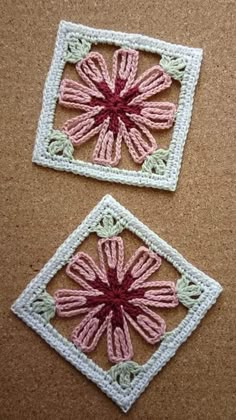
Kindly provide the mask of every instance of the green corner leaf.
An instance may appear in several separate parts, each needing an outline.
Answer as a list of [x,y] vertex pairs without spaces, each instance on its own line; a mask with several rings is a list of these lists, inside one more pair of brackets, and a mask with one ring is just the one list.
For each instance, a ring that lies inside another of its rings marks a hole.
[[159,175],[164,175],[169,154],[169,151],[164,149],[159,149],[151,155],[146,158],[142,166],[142,170],[143,172],[147,172],[151,174],[153,173]]
[[106,238],[114,236],[116,236],[120,233],[121,233],[124,228],[120,222],[115,220],[112,215],[108,214],[103,217],[103,218],[101,222],[97,225],[94,231],[95,232],[96,232],[99,237]]
[[68,38],[67,39],[67,49],[64,55],[64,59],[68,62],[72,63],[76,63],[83,59],[89,52],[91,48],[91,43],[83,39],[80,39],[74,35],[70,34]]
[[192,282],[188,280],[185,276],[182,276],[177,282],[176,286],[177,294],[179,300],[182,304],[188,308],[191,308],[196,302],[202,293],[203,291],[203,287],[202,289],[201,285],[196,284],[192,284]]
[[135,362],[131,361],[126,361],[128,362],[122,362],[115,365],[111,368],[108,372],[112,378],[112,380],[117,382],[123,389],[126,389],[130,387],[131,383],[135,376],[139,374],[139,373],[143,368],[142,366]]
[[55,302],[52,296],[45,291],[43,291],[40,295],[35,298],[35,299],[31,304],[31,310],[36,313],[42,316],[42,317],[47,324],[55,315],[56,309]]
[[160,61],[160,65],[165,71],[168,74],[174,79],[179,81],[180,83],[182,80],[183,76],[186,65],[186,62],[184,58],[180,57],[174,57],[163,55]]
[[48,147],[48,151],[51,156],[53,156],[59,154],[69,159],[73,159],[73,156],[74,148],[70,140],[67,136],[67,135],[62,132],[58,130],[53,130],[50,136],[50,142]]

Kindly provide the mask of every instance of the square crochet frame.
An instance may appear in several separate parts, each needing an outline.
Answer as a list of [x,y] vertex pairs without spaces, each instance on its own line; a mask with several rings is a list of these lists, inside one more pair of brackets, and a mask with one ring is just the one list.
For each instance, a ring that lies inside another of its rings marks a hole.
[[[189,263],[174,249],[159,237],[110,196],[106,195],[85,219],[65,241],[34,279],[28,285],[12,307],[13,312],[18,316],[30,327],[34,330],[53,348],[65,359],[92,381],[126,413],[135,401],[145,389],[153,378],[175,354],[180,345],[185,341],[196,328],[208,310],[215,302],[222,289],[217,282],[200,271]],[[199,299],[188,311],[184,318],[177,327],[166,335],[158,348],[144,365],[142,370],[133,380],[129,388],[123,389],[118,383],[113,381],[109,373],[101,368],[63,336],[49,323],[45,323],[41,316],[30,309],[31,304],[35,297],[43,291],[45,287],[55,275],[68,261],[76,249],[94,230],[97,225],[106,214],[110,214],[126,228],[139,237],[147,246],[164,258],[176,268],[180,274],[187,276],[189,280],[203,287],[204,291]]]
[[[183,151],[190,123],[195,89],[199,74],[202,57],[202,50],[173,44],[156,39],[141,35],[94,29],[78,24],[61,21],[58,31],[54,53],[51,65],[46,81],[43,96],[42,108],[38,126],[33,156],[33,162],[51,168],[98,179],[113,182],[133,185],[143,187],[143,186],[174,191],[176,188],[181,165]],[[58,96],[59,87],[64,67],[66,63],[65,54],[67,39],[70,34],[75,34],[82,40],[95,44],[102,43],[125,47],[171,57],[183,59],[186,63],[181,86],[175,123],[169,146],[168,157],[164,174],[144,173],[146,172],[115,168],[67,158],[62,156],[51,156],[47,150],[49,134],[53,128],[55,110]]]

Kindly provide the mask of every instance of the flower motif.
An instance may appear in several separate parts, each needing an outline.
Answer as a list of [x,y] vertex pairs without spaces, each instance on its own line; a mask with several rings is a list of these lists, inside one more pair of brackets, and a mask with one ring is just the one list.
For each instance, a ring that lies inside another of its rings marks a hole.
[[72,342],[84,352],[90,352],[94,350],[100,338],[105,331],[107,332],[107,341],[108,357],[111,362],[115,363],[132,359],[133,350],[127,322],[150,344],[154,344],[158,342],[165,332],[165,321],[148,307],[161,308],[173,308],[179,304],[174,281],[145,281],[160,267],[161,259],[157,254],[142,246],[138,249],[125,265],[124,262],[124,245],[121,236],[98,240],[99,267],[91,257],[84,252],[80,252],[73,256],[66,269],[66,274],[81,286],[82,290],[65,289],[57,290],[54,295],[57,315],[61,317],[72,317],[82,313],[87,314],[72,333]]
[[115,166],[119,163],[121,156],[121,143],[124,141],[134,161],[140,164],[145,160],[146,156],[152,154],[157,148],[156,140],[148,129],[167,129],[173,125],[176,107],[173,103],[165,102],[152,102],[146,100],[154,95],[168,88],[172,82],[171,78],[158,64],[152,67],[135,80],[138,67],[139,52],[131,49],[119,49],[114,53],[112,67],[112,75],[110,79],[105,60],[99,52],[91,52],[82,60],[76,64],[76,69],[84,84],[71,80],[63,79],[60,86],[59,103],[63,106],[84,111],[86,112],[66,121],[62,129],[74,145],[80,145],[98,134],[97,142],[93,154],[93,162],[101,165]]

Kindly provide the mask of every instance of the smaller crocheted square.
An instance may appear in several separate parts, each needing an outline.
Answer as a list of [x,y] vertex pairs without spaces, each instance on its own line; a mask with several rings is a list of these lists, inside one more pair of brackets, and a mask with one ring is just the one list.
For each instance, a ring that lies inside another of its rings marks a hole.
[[[33,157],[33,162],[56,169],[113,182],[171,190],[175,191],[181,164],[182,154],[190,123],[195,87],[199,74],[202,55],[202,50],[171,44],[146,36],[94,29],[62,21],[59,27],[54,55],[45,86],[42,105]],[[113,55],[106,60],[101,48],[106,45],[113,49]]]
[[[180,345],[187,339],[216,300],[222,289],[218,283],[191,265],[175,250],[144,225],[110,196],[105,196],[84,221],[66,240],[18,298],[12,307],[13,312],[17,315],[65,359],[92,381],[126,412],[147,386],[150,381],[175,354]],[[89,252],[85,244],[92,236]],[[166,274],[165,264],[172,269]],[[127,233],[131,236],[132,240],[127,241]]]

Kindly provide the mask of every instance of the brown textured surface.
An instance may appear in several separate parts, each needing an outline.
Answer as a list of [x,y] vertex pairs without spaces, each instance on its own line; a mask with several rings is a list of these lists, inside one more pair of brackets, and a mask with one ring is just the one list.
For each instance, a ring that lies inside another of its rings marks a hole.
[[[202,419],[215,420],[232,420],[236,418],[235,383],[235,262],[234,254],[235,242],[234,212],[235,208],[235,118],[235,54],[233,50],[236,33],[235,20],[235,2],[226,0],[168,1],[75,1],[50,0],[46,1],[9,0],[1,3],[1,79],[2,83],[1,96],[1,202],[1,342],[0,365],[1,387],[0,420],[120,419],[126,417],[102,392],[61,358],[32,331],[10,313],[9,307],[30,280],[54,252],[57,247],[106,193],[110,193],[145,223],[176,248],[192,263],[222,283],[224,292],[193,335],[181,348],[176,356],[154,380],[126,416],[131,419],[192,420]],[[130,187],[106,183],[41,168],[30,164],[36,126],[41,104],[41,94],[47,70],[50,62],[58,24],[61,19],[80,22],[89,26],[141,33],[178,43],[204,48],[204,59],[196,96],[192,122],[185,150],[181,175],[176,193]]]

